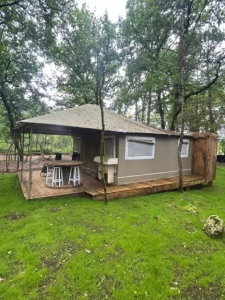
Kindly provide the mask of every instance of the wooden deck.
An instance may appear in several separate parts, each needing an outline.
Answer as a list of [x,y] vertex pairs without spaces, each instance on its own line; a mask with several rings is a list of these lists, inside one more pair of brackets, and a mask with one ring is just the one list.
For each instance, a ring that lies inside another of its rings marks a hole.
[[[33,181],[31,193],[31,199],[40,199],[61,196],[66,196],[70,195],[79,196],[84,196],[92,198],[94,200],[104,200],[104,192],[102,187],[102,183],[97,179],[85,174],[81,174],[81,178],[82,186],[77,187],[63,188],[50,188],[45,186],[45,178],[40,176],[40,171],[33,171],[32,177]],[[172,177],[170,178],[154,180],[132,184],[123,185],[119,186],[111,186],[107,187],[107,192],[109,200],[128,197],[133,196],[143,195],[165,191],[178,189],[178,177]],[[188,187],[205,183],[205,179],[203,176],[195,175],[185,175],[184,178],[184,187]],[[20,182],[21,186],[25,199],[28,199],[28,181],[29,173],[24,171],[23,176],[23,182]],[[20,173],[18,173],[18,177],[20,180]]]
[[[84,192],[87,188],[88,187],[92,189],[95,188],[99,189],[103,185],[97,179],[90,176],[89,175],[81,174],[81,178],[82,186],[75,187],[73,186],[64,188],[64,187],[61,188],[57,187],[55,188],[51,187],[47,187],[45,183],[45,177],[41,177],[40,175],[40,171],[33,171],[32,174],[32,187],[30,199],[39,199],[55,197],[60,196],[66,196],[70,195],[79,196],[83,196]],[[29,199],[28,192],[29,172],[24,172],[23,175],[22,182],[20,182],[21,188],[23,192],[25,199],[27,200]],[[20,181],[21,175],[21,173],[18,173],[19,182]]]
[[[132,184],[123,185],[119,186],[111,186],[107,188],[108,199],[111,200],[115,199],[128,197],[133,196],[143,195],[160,192],[178,189],[178,177],[172,177],[170,178],[153,180],[149,181]],[[203,176],[193,175],[185,175],[184,178],[184,187],[189,187],[205,183],[205,179]],[[90,189],[85,191],[85,193],[95,200],[104,200],[104,192],[102,188],[100,189]]]

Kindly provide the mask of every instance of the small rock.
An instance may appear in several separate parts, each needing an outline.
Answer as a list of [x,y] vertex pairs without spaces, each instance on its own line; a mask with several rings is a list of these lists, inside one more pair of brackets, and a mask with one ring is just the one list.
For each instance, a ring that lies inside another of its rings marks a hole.
[[224,223],[222,219],[221,219],[216,215],[212,215],[208,217],[203,227],[203,229],[208,236],[213,237],[220,235],[224,232]]

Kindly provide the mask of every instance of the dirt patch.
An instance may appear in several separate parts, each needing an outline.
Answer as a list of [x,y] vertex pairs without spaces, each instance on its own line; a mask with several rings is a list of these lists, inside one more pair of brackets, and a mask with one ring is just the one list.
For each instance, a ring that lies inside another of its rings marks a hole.
[[[45,155],[44,157],[36,155],[33,155],[32,158],[32,170],[41,170],[45,162],[49,160],[53,160],[55,159],[55,155]],[[5,155],[0,154],[0,173],[5,173],[6,171],[6,166]],[[17,161],[13,160],[10,160],[9,165],[9,171],[10,173],[14,173],[17,172]],[[23,169],[24,171],[28,171],[29,169],[29,157],[25,155],[24,160]],[[71,155],[64,154],[62,157],[63,160],[71,160]],[[21,170],[21,164],[20,162],[19,171]]]
[[115,284],[117,284],[118,288],[116,289],[119,289],[120,285],[119,281],[116,281],[114,277],[110,275],[101,276],[98,274],[96,274],[95,277],[96,284],[98,287],[99,291],[98,295],[99,299],[110,299],[112,300],[117,299],[113,296],[112,292],[112,288],[113,286],[115,290]]
[[12,221],[15,221],[21,219],[23,219],[27,216],[23,213],[17,214],[18,213],[11,212],[9,213],[7,214],[9,215],[4,216],[4,219]]
[[218,285],[212,285],[206,288],[199,287],[196,283],[195,285],[191,286],[190,285],[182,295],[184,298],[185,299],[198,299],[205,300],[220,299],[223,295],[221,287],[218,283]]
[[46,257],[41,259],[41,265],[49,269],[54,269],[52,270],[56,271],[63,267],[63,266],[70,257],[77,251],[77,246],[70,242],[65,242],[62,247],[52,252],[52,256],[48,258]]
[[51,277],[47,277],[45,278],[39,282],[38,287],[38,295],[37,299],[40,300],[46,299],[47,297],[47,290],[48,288],[56,283],[56,279]]
[[61,208],[55,207],[53,207],[48,210],[51,214],[52,213],[56,212],[61,211]]
[[47,291],[49,287],[53,286],[56,282],[57,271],[59,271],[70,257],[78,251],[78,249],[75,244],[74,244],[70,241],[65,241],[63,245],[59,248],[56,250],[52,252],[52,256],[48,258],[46,257],[41,259],[41,265],[42,267],[46,267],[48,272],[47,273],[45,278],[39,282],[38,287],[38,299],[42,300],[47,298]]
[[47,268],[53,268],[54,270],[58,270],[62,265],[62,263],[57,261],[59,260],[57,258],[53,258],[51,259],[42,259],[41,263],[42,265],[43,266]]

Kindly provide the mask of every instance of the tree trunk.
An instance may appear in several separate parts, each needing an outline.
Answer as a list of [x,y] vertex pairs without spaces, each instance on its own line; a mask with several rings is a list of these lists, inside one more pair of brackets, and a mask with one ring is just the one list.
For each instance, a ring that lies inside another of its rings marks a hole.
[[142,109],[141,122],[144,123],[146,119],[145,118],[146,103],[145,95],[142,99]]
[[215,133],[216,133],[215,122],[213,112],[212,96],[212,92],[210,87],[208,90],[208,106],[209,122],[209,128],[210,132]]
[[6,154],[6,172],[9,172],[9,166],[10,156],[12,151],[13,145],[13,143],[11,143],[8,150]]
[[44,157],[45,150],[43,145],[42,140],[41,142],[38,135],[36,135],[36,143],[38,144],[40,151],[41,156]]
[[100,154],[101,170],[101,174],[103,186],[104,192],[104,203],[106,204],[108,203],[107,188],[105,176],[104,167],[104,162],[103,164],[104,156],[104,141],[105,129],[104,116],[104,112],[102,100],[101,98],[99,102],[100,104],[101,115],[102,129],[101,135],[100,148]]
[[135,100],[135,121],[138,121],[138,103],[137,102],[139,101]]
[[0,95],[5,109],[7,113],[7,117],[9,122],[10,132],[12,139],[13,139],[14,122],[13,114],[10,106],[5,95],[4,90],[4,86],[1,86],[0,89]]
[[150,87],[148,94],[148,101],[147,116],[147,123],[149,126],[150,122],[150,115],[151,111],[152,97],[152,92]]
[[186,22],[184,14],[185,14],[185,5],[183,5],[183,17],[181,17],[180,38],[178,51],[179,57],[179,71],[180,91],[180,97],[181,117],[181,124],[180,137],[178,145],[178,157],[179,177],[179,191],[183,193],[183,172],[182,174],[183,169],[181,155],[181,151],[183,142],[184,134],[184,126],[185,100],[185,91],[186,61],[186,53],[185,32],[185,28]]
[[22,147],[21,134],[19,133],[15,133],[13,136],[13,142],[18,153],[19,159],[21,161],[23,161],[23,151]]
[[16,149],[18,152],[20,158],[22,161],[22,152],[20,140],[20,135],[16,134],[14,134],[14,118],[13,113],[9,104],[7,100],[7,98],[4,92],[4,85],[1,85],[0,88],[0,95],[5,109],[7,113],[7,117],[9,122],[10,132],[11,137]]
[[169,128],[170,130],[175,131],[176,123],[177,118],[180,112],[180,104],[179,93],[180,93],[176,87],[176,89],[174,95],[174,101],[172,109],[171,118],[171,120]]
[[161,129],[165,129],[165,119],[163,107],[162,102],[161,96],[161,92],[159,89],[157,92],[157,104],[160,117],[160,119]]

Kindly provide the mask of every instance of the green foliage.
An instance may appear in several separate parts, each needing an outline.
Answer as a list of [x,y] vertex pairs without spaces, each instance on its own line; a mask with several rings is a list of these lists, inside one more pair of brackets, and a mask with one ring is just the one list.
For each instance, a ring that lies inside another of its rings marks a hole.
[[[125,61],[126,75],[123,88],[116,101],[115,106],[127,111],[131,107],[135,107],[136,119],[149,123],[151,116],[158,115],[161,128],[166,126],[173,130],[180,127],[180,117],[181,105],[180,101],[181,95],[180,64],[181,30],[183,26],[185,50],[184,57],[185,70],[184,74],[185,90],[184,101],[194,113],[200,124],[204,112],[204,120],[208,119],[207,130],[214,132],[218,129],[220,122],[217,118],[218,112],[218,99],[214,92],[221,95],[221,84],[218,80],[219,76],[222,81],[222,93],[224,93],[224,49],[223,45],[224,37],[224,25],[220,26],[224,21],[224,5],[221,1],[207,2],[202,0],[196,1],[182,1],[128,0],[127,5],[127,14],[125,19],[120,22],[121,34],[121,46]],[[200,105],[196,112],[196,95],[200,95],[203,91],[204,105]],[[187,127],[191,130],[192,118],[187,113]],[[127,90],[127,95],[123,96],[124,90]],[[220,101],[219,106],[220,108],[224,101]]]
[[71,0],[20,0],[16,1],[4,0],[0,7],[0,117],[1,125],[0,132],[6,140],[13,135],[13,129],[18,120],[48,113],[50,108],[46,104],[46,91],[54,80],[43,78],[42,70],[46,62],[56,65],[57,88],[60,93],[60,99],[56,99],[56,109],[68,108],[87,103],[100,104],[101,100],[112,109],[124,114],[133,115],[137,121],[178,130],[181,126],[181,92],[180,45],[181,30],[183,26],[185,50],[184,61],[185,66],[184,79],[185,91],[184,100],[187,110],[185,116],[186,130],[205,130],[215,132],[219,129],[224,117],[224,28],[224,1],[210,1],[198,0],[194,1],[140,0],[128,0],[126,17],[115,24],[109,20],[107,13],[99,18],[84,5],[80,8]]
[[54,1],[50,0],[39,1],[33,0],[25,0],[21,1],[5,1],[0,6],[0,107],[0,116],[4,121],[5,125],[6,133],[12,136],[15,123],[25,117],[30,117],[47,112],[46,104],[43,101],[44,93],[40,93],[40,89],[44,90],[45,86],[41,80],[42,76],[41,70],[43,66],[41,57],[41,54],[43,59],[43,50],[52,39],[51,29],[53,25],[62,14],[64,6],[67,0]]
[[93,13],[88,10],[85,5],[80,9],[76,8],[67,12],[66,18],[55,24],[55,42],[50,49],[52,58],[57,65],[65,70],[64,75],[58,78],[58,86],[59,90],[64,92],[68,95],[65,99],[57,101],[57,105],[65,107],[74,107],[75,104],[80,105],[94,102],[99,105],[101,99],[109,97],[115,87],[117,70],[120,64],[118,52],[116,50],[116,26],[109,21],[107,13],[101,18],[96,18]]
[[0,276],[2,281],[0,285],[0,294],[3,299],[72,299],[76,294],[76,299],[168,299],[173,297],[177,299],[203,299],[212,295],[212,299],[221,299],[225,291],[224,270],[224,238],[218,239],[212,239],[205,235],[202,229],[204,220],[211,214],[217,214],[225,220],[224,197],[225,190],[224,185],[225,168],[220,167],[217,171],[217,179],[212,187],[192,190],[182,194],[175,192],[169,192],[113,201],[106,207],[102,202],[90,201],[88,199],[71,197],[58,199],[34,201],[24,201],[16,175],[0,175],[0,201],[1,207],[0,218],[1,232],[0,241],[1,245]]
[[223,138],[224,139],[220,139],[218,143],[218,152],[221,154],[225,155],[225,139]]

